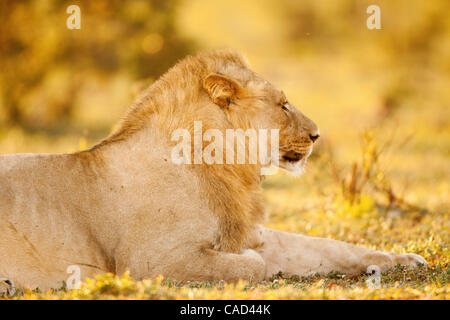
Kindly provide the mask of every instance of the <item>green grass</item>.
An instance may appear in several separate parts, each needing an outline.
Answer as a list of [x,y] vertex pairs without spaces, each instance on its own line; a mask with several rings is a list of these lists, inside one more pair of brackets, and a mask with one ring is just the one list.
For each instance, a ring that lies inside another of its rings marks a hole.
[[351,276],[335,273],[331,273],[325,276],[320,275],[305,277],[293,276],[289,278],[284,278],[280,275],[274,275],[273,281],[266,281],[258,283],[249,283],[242,281],[231,284],[218,281],[214,282],[190,283],[181,284],[161,277],[152,280],[134,281],[126,274],[119,276],[111,274],[98,275],[95,280],[90,279],[78,290],[51,290],[47,292],[31,291],[19,292],[10,299],[449,299],[448,285],[449,277],[449,271],[439,266],[433,266],[429,268],[422,267],[414,270],[400,266],[398,266],[381,274],[381,289],[374,289],[368,288],[366,282],[369,276],[364,274]]

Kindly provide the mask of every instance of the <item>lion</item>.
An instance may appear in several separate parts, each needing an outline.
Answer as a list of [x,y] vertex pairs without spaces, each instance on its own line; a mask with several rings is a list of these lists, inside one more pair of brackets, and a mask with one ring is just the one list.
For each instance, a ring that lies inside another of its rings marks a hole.
[[[247,60],[234,50],[217,50],[186,57],[150,86],[137,98],[112,134],[88,150],[65,154],[14,154],[0,156],[0,278],[5,279],[2,284],[14,283],[17,288],[58,288],[64,285],[76,266],[81,280],[102,272],[121,274],[127,270],[134,279],[152,278],[159,275],[183,281],[238,280],[261,281],[280,271],[287,275],[305,275],[335,271],[350,274],[363,272],[373,264],[385,269],[398,264],[413,266],[427,263],[418,255],[376,251],[335,240],[310,237],[263,228],[266,214],[262,197],[261,176],[262,164],[238,163],[209,164],[201,163],[176,164],[172,161],[175,142],[171,137],[174,131],[183,128],[192,133],[195,121],[201,121],[204,130],[211,129],[224,132],[228,129],[277,129],[279,134],[278,167],[295,174],[301,172],[320,134],[316,124],[292,105],[282,91],[251,70]],[[224,152],[234,151],[224,147]]]

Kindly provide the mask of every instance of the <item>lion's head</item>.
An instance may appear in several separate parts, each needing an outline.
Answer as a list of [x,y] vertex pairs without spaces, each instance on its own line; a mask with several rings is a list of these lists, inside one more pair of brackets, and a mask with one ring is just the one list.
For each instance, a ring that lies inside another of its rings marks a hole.
[[283,91],[278,88],[251,70],[247,64],[226,63],[219,66],[215,71],[204,78],[203,87],[208,94],[213,103],[221,107],[235,127],[279,129],[279,166],[291,173],[297,174],[303,171],[307,159],[312,152],[313,144],[319,137],[319,130],[315,123],[303,114],[290,103]]
[[319,136],[319,131],[316,125],[289,102],[283,91],[279,89],[251,70],[247,61],[242,55],[233,50],[215,50],[188,57],[182,60],[145,91],[135,102],[119,128],[107,141],[121,140],[145,126],[150,115],[156,117],[161,130],[166,130],[169,136],[177,129],[185,128],[192,132],[193,121],[202,121],[204,130],[210,128],[224,131],[229,128],[252,129],[279,129],[279,167],[294,174],[302,172],[306,160],[311,153],[313,144]]

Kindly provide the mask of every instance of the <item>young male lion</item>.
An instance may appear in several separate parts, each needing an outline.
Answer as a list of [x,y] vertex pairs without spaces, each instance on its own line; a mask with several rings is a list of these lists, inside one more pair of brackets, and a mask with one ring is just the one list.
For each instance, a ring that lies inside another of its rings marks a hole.
[[[192,133],[194,121],[202,121],[203,130],[214,129],[223,133],[228,129],[279,129],[279,166],[291,172],[301,171],[319,133],[315,124],[289,103],[283,92],[252,71],[243,57],[234,51],[220,50],[186,58],[171,69],[144,92],[134,103],[116,131],[112,135],[89,150],[71,154],[21,154],[0,156],[0,277],[19,287],[41,288],[60,287],[68,278],[67,267],[74,265],[81,267],[81,278],[108,271],[118,273],[129,270],[132,276],[138,279],[160,275],[181,280],[227,280],[246,279],[256,281],[266,278],[277,272],[302,275],[335,271],[350,273],[364,272],[369,265],[379,265],[382,269],[398,264],[413,265],[426,262],[419,255],[378,252],[338,241],[308,237],[263,228],[264,208],[261,197],[261,164],[175,164],[172,160],[172,150],[176,143],[170,137],[175,130],[183,128]],[[224,152],[232,152],[225,147]]]

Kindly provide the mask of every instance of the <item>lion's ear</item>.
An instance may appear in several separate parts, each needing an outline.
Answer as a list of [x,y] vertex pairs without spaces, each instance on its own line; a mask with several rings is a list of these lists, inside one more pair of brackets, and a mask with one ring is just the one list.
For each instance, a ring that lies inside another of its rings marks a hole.
[[228,107],[232,100],[240,93],[242,89],[241,85],[234,80],[228,77],[216,73],[212,73],[206,77],[203,81],[203,86],[206,91],[214,103],[222,107]]

